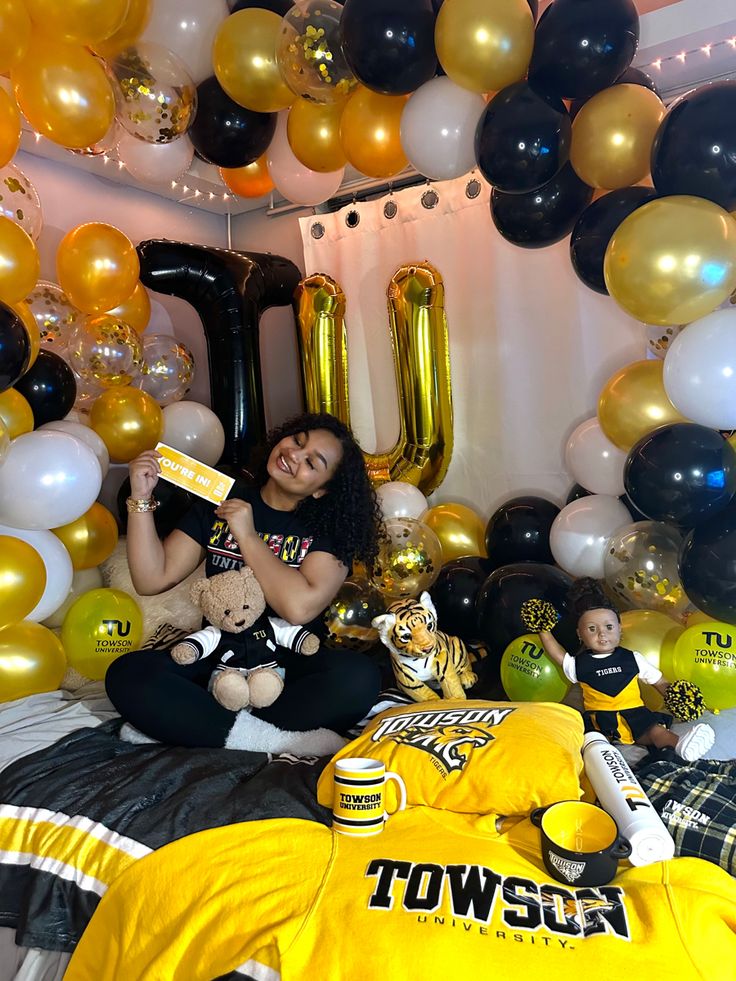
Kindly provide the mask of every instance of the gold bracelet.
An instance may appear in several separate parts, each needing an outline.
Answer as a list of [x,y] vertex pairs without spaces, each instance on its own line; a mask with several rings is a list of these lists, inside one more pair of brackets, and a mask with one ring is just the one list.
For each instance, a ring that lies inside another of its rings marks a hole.
[[155,511],[161,503],[152,497],[143,499],[136,499],[129,496],[126,500],[126,505],[128,513],[138,513]]

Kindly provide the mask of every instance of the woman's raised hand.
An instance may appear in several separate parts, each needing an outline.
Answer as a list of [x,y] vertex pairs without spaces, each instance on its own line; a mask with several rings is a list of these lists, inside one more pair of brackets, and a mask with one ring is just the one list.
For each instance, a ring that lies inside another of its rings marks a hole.
[[131,488],[131,497],[137,499],[149,498],[158,482],[160,474],[159,453],[154,450],[146,450],[129,463],[129,472]]

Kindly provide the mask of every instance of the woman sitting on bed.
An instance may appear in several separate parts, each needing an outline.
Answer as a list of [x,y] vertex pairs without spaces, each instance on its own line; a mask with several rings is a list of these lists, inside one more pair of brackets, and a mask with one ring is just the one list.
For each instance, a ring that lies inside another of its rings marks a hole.
[[[155,533],[153,493],[160,475],[157,452],[148,450],[131,462],[127,554],[132,581],[139,594],[152,595],[168,590],[190,575],[205,557],[206,576],[250,565],[274,614],[294,624],[308,624],[320,615],[339,591],[354,558],[370,565],[376,556],[380,516],[361,452],[348,428],[333,416],[307,414],[290,421],[269,435],[265,464],[257,487],[236,483],[228,499],[217,507],[198,499],[163,543]],[[206,659],[186,666],[176,664],[166,651],[136,651],[116,659],[107,672],[105,689],[124,720],[149,737],[173,745],[295,752],[306,743],[298,733],[321,727],[343,733],[362,718],[375,701],[379,690],[379,672],[371,660],[355,652],[324,650],[308,658],[280,648],[277,659],[285,672],[285,688],[275,703],[264,709],[232,713],[218,704],[206,688],[210,668]],[[324,752],[335,751],[328,738]]]

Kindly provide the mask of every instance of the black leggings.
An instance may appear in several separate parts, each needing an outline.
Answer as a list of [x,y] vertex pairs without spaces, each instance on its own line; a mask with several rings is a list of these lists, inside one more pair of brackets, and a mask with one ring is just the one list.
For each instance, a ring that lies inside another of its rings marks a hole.
[[[237,714],[220,706],[206,687],[214,666],[207,658],[185,666],[175,663],[167,650],[132,651],[116,659],[108,668],[105,685],[108,696],[122,717],[147,735],[167,744],[194,747],[223,747]],[[275,703],[267,708],[252,711],[254,715],[282,729],[301,731],[322,727],[344,732],[365,716],[377,699],[380,686],[380,672],[371,660],[357,652],[320,649],[315,655],[307,656],[280,649],[278,659],[285,672],[285,688]]]

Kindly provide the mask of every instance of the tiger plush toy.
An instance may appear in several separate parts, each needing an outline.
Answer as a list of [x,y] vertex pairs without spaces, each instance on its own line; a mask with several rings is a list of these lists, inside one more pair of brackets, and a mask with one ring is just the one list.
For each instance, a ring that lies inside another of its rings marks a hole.
[[423,592],[418,599],[402,599],[392,604],[386,613],[374,618],[371,625],[378,630],[381,641],[389,649],[393,670],[399,687],[407,696],[416,701],[444,698],[461,699],[466,697],[465,690],[473,685],[477,679],[471,667],[469,653],[462,640],[437,630],[437,615],[429,593]]

